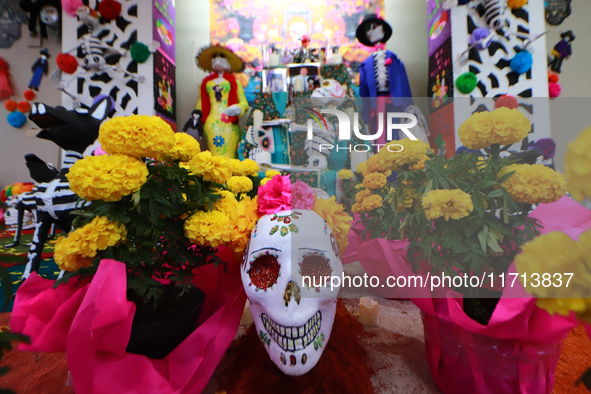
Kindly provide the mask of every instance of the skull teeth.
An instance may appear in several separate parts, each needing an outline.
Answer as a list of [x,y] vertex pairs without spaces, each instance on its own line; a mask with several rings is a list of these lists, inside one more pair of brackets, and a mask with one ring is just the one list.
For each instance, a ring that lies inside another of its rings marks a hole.
[[260,315],[265,328],[273,340],[285,351],[296,351],[304,349],[307,346],[315,339],[320,329],[322,319],[322,315],[320,311],[317,311],[303,326],[291,327],[283,326],[273,321],[265,314]]

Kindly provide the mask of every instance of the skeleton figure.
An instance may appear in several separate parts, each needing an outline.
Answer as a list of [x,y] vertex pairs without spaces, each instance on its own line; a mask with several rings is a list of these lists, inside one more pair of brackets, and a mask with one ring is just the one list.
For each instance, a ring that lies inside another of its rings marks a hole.
[[[305,374],[315,366],[322,354],[330,337],[335,315],[338,287],[331,290],[330,275],[342,277],[343,269],[335,237],[325,221],[316,212],[295,209],[261,217],[253,230],[250,243],[245,253],[241,271],[242,282],[249,301],[257,332],[272,361],[286,374],[297,376]],[[324,286],[325,275],[328,279]]]
[[112,79],[115,72],[142,83],[146,78],[142,75],[127,72],[118,63],[114,65],[109,64],[107,60],[112,56],[120,57],[125,54],[109,46],[102,43],[101,39],[94,34],[100,26],[97,20],[90,14],[90,9],[86,6],[78,8],[77,12],[78,18],[88,27],[88,33],[82,37],[82,42],[76,47],[63,53],[68,53],[77,51],[79,56],[83,59],[81,64],[82,72],[74,74],[67,82],[61,81],[60,90],[65,90],[72,81],[76,79],[83,73],[97,73],[106,72]]

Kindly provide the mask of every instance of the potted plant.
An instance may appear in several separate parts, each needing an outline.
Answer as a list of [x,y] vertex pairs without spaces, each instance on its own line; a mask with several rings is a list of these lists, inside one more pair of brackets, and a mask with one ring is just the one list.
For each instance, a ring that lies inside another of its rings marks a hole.
[[539,235],[541,227],[552,228],[531,207],[556,202],[565,194],[565,181],[562,175],[543,165],[527,164],[543,154],[540,150],[509,155],[510,146],[525,139],[531,129],[531,123],[519,110],[501,107],[491,112],[476,113],[459,127],[459,138],[469,150],[450,158],[435,156],[426,161],[424,169],[403,171],[398,174],[394,201],[401,201],[406,192],[419,197],[407,213],[401,226],[408,236],[409,244],[406,257],[416,273],[421,263],[428,263],[430,284],[440,289],[430,297],[412,300],[422,309],[429,366],[438,387],[444,392],[463,390],[478,393],[498,392],[549,393],[553,385],[554,371],[560,352],[562,340],[572,325],[572,320],[553,321],[546,312],[537,308],[521,287],[508,282],[513,269],[511,264],[524,243]]
[[[74,318],[49,323],[31,335],[35,346],[43,348],[43,333],[57,325],[67,325],[65,342],[72,343],[83,334],[93,333],[90,338],[100,338],[100,327],[115,314],[122,316],[114,333],[122,335],[116,342],[127,350],[117,347],[116,353],[125,366],[138,361],[128,353],[148,354],[155,359],[180,360],[194,375],[201,362],[198,353],[196,361],[178,344],[190,342],[211,356],[206,344],[217,335],[226,341],[213,352],[220,356],[233,337],[227,327],[237,328],[236,314],[244,305],[235,255],[241,256],[256,219],[256,201],[250,197],[258,186],[258,165],[250,160],[241,161],[212,155],[207,151],[201,152],[197,141],[185,133],[175,133],[160,117],[134,116],[111,119],[101,126],[99,140],[106,155],[88,157],[75,163],[68,174],[71,189],[83,199],[73,231],[56,241],[55,261],[66,273],[55,285],[55,291],[71,304],[56,306],[55,319],[74,313]],[[26,280],[13,319],[26,325],[27,314],[43,313],[38,310],[40,295]],[[76,365],[71,368],[76,388],[97,383],[101,364],[100,343],[95,343],[91,358],[95,357],[94,383],[83,380],[88,371],[76,373]],[[108,286],[122,307],[112,309],[110,316],[103,313],[111,308],[101,296]],[[221,327],[223,319],[230,319],[224,333],[216,333],[207,325],[223,308],[226,312],[211,324]],[[209,292],[214,299],[205,305],[209,319],[199,319],[199,310]],[[83,360],[78,349],[67,349],[70,358]],[[193,335],[198,320],[204,323],[206,332]],[[147,330],[157,335],[142,344]],[[143,362],[158,370],[158,364],[143,358]],[[206,288],[205,294],[194,287],[195,282]],[[97,313],[83,318],[88,308]],[[220,273],[219,265],[223,265],[227,275]],[[168,321],[171,325],[150,327]],[[228,281],[228,289],[223,287],[224,276]],[[201,337],[203,345],[195,343]]]

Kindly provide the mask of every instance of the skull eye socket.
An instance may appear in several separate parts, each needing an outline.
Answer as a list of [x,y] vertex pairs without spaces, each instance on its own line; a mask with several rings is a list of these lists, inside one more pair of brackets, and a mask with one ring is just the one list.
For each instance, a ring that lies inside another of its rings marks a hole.
[[251,265],[248,273],[253,285],[260,289],[266,289],[275,284],[279,275],[280,267],[276,256],[270,255],[263,255],[254,260]]
[[[310,277],[310,284],[324,284],[324,278],[331,275],[331,269],[328,260],[324,256],[318,255],[309,255],[304,258],[300,266],[301,272],[302,277]],[[330,283],[330,279],[326,282]],[[306,282],[308,281],[306,278]]]

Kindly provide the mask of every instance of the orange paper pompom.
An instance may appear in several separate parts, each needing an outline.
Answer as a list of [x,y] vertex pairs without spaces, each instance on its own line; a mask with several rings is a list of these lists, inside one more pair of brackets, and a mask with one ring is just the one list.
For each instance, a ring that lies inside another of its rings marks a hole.
[[25,114],[29,112],[31,108],[31,107],[28,101],[23,100],[23,101],[18,102],[17,107],[17,109],[21,112]]
[[29,101],[30,101],[34,100],[35,96],[35,95],[34,91],[30,90],[26,90],[24,93],[24,98]]
[[17,104],[15,100],[9,99],[5,101],[4,104],[5,109],[11,112],[15,111],[17,108]]

